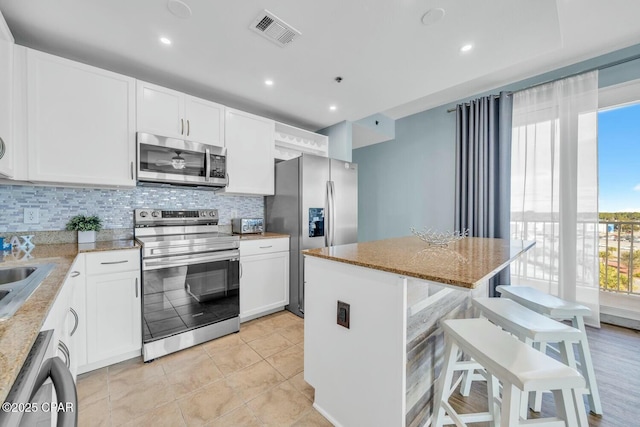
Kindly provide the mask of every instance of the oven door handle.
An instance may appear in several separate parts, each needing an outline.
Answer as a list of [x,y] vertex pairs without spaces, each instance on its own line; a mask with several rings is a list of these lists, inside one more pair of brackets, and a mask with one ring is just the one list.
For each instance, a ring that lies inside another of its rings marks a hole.
[[206,256],[188,256],[190,255],[175,257],[171,257],[155,258],[151,260],[143,260],[143,270],[151,270],[165,268],[173,266],[184,266],[209,262],[222,261],[228,260],[229,261],[235,261],[239,259],[239,251],[235,250],[227,251],[216,252],[215,255],[211,254],[207,254]]

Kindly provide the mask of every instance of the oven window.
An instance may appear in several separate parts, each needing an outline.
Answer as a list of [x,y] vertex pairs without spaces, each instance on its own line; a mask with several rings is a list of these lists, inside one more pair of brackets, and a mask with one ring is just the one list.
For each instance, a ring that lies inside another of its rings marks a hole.
[[205,263],[143,271],[143,327],[144,341],[148,342],[202,326],[231,318],[239,315],[239,261],[218,261]]
[[164,173],[176,175],[200,176],[205,177],[205,157],[204,153],[185,150],[181,150],[154,145],[144,144],[140,143],[140,171]]

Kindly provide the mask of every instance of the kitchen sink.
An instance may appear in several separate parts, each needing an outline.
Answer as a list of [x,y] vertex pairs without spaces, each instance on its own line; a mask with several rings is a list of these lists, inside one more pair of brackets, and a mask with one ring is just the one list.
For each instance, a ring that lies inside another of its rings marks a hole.
[[30,276],[34,272],[37,270],[37,267],[16,267],[14,268],[0,269],[0,285],[6,284],[23,280]]
[[6,320],[12,317],[55,267],[55,264],[41,264],[37,265],[27,266],[0,269],[0,321]]

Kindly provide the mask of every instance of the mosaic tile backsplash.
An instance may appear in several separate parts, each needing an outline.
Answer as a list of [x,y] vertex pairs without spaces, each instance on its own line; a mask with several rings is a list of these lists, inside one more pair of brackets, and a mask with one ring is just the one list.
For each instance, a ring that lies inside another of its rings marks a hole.
[[[110,229],[133,228],[133,210],[137,208],[184,209],[211,208],[219,209],[220,224],[230,224],[232,217],[264,217],[264,200],[262,196],[237,196],[217,195],[212,191],[175,187],[138,187],[131,189],[93,189],[14,185],[0,185],[0,232],[60,230],[64,230],[67,222],[71,217],[78,214],[97,215],[103,220],[103,228]],[[40,220],[38,224],[24,224],[24,208],[39,208]]]

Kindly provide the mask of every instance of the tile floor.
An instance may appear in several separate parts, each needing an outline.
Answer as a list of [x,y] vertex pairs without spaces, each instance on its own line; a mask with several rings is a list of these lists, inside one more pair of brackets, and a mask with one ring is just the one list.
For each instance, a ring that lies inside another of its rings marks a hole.
[[79,426],[227,426],[231,427],[274,426],[332,426],[312,406],[314,391],[303,379],[303,320],[285,311],[242,324],[240,332],[144,364],[141,358],[130,360],[82,375],[78,377]]

